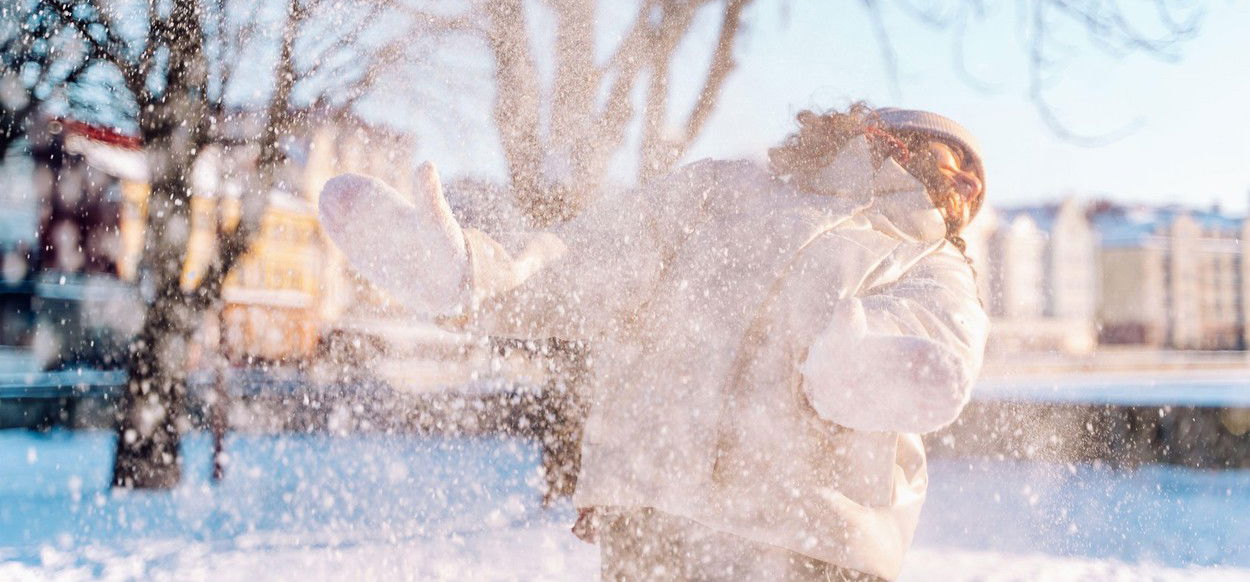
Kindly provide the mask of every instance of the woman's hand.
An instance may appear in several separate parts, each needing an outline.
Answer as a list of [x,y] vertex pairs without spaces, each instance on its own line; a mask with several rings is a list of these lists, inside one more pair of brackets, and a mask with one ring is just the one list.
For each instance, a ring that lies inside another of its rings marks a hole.
[[420,312],[439,314],[453,314],[463,309],[467,300],[468,257],[463,234],[445,198],[434,164],[427,162],[418,167],[414,195],[407,199],[384,183],[372,177],[350,174],[335,177],[326,183],[320,198],[320,219],[328,235],[343,252],[356,270],[410,308]]

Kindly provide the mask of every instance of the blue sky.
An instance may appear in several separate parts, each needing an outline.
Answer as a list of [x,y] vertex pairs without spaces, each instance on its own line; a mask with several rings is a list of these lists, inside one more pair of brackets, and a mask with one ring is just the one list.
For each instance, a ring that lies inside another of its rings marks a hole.
[[953,64],[952,32],[933,32],[897,10],[887,10],[886,19],[899,60],[900,92],[893,91],[866,13],[857,2],[791,2],[788,16],[777,2],[760,2],[751,13],[751,28],[741,50],[740,67],[726,87],[725,98],[692,156],[755,157],[790,128],[793,113],[807,107],[842,106],[856,98],[878,105],[897,105],[940,111],[964,123],[979,136],[985,150],[991,199],[1002,205],[1039,202],[1067,195],[1106,196],[1120,200],[1207,206],[1219,202],[1226,211],[1245,212],[1250,194],[1250,50],[1250,7],[1226,2],[1208,2],[1199,36],[1181,46],[1182,60],[1172,64],[1137,54],[1117,60],[1100,54],[1080,36],[1072,38],[1077,52],[1049,96],[1072,130],[1094,134],[1111,132],[1137,123],[1138,130],[1110,144],[1092,148],[1061,140],[1047,128],[1027,97],[1026,54],[1013,22],[1016,3],[1007,3],[967,32],[967,69],[997,86],[991,93],[975,89],[958,77]]
[[[1015,10],[1032,3],[992,2],[984,22],[970,26],[966,34],[966,68],[994,90],[975,89],[957,75],[953,50],[954,32],[929,29],[898,9],[899,3],[962,5],[964,0],[885,0],[885,21],[898,57],[899,87],[892,85],[863,3],[854,1],[757,0],[746,13],[746,29],[737,53],[739,66],[726,85],[719,107],[687,158],[764,158],[766,150],[792,129],[794,114],[803,109],[842,107],[859,98],[877,106],[892,105],[934,110],[959,120],[979,136],[985,151],[990,201],[1000,206],[1039,203],[1070,195],[1162,204],[1177,203],[1206,208],[1218,202],[1225,211],[1245,213],[1250,193],[1250,75],[1250,6],[1225,0],[1197,1],[1206,9],[1199,35],[1181,45],[1179,62],[1165,62],[1138,53],[1112,59],[1094,48],[1083,28],[1074,28],[1064,38],[1073,53],[1047,96],[1070,128],[1082,134],[1107,134],[1133,125],[1136,130],[1108,145],[1088,147],[1060,139],[1046,126],[1027,96],[1027,60]],[[434,76],[457,75],[461,88],[444,94],[409,97],[417,107],[407,118],[418,135],[418,157],[437,161],[446,176],[473,174],[502,178],[502,162],[489,121],[489,94],[480,81],[490,77],[489,67],[459,52],[425,65]],[[692,101],[720,23],[707,10],[678,55],[672,88],[675,101]],[[597,13],[603,55],[613,46],[635,11],[633,2],[604,2]],[[616,178],[628,181],[632,175],[630,155],[616,161]],[[1128,16],[1143,29],[1151,30],[1153,11]],[[540,34],[548,25],[540,11],[531,14],[531,29]],[[1153,10],[1153,2],[1124,0],[1120,6]],[[454,102],[459,111],[448,115],[447,102]]]

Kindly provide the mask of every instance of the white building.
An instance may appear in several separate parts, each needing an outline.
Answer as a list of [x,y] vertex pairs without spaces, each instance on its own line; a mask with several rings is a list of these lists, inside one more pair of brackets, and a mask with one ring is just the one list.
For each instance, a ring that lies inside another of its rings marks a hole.
[[1058,204],[1000,210],[996,226],[987,239],[985,278],[989,285],[986,306],[994,320],[994,348],[1004,350],[1055,350],[1071,352],[1088,352],[1096,347],[1095,323],[1099,266],[1097,262],[1097,238],[1082,205],[1071,198]]
[[1112,206],[1099,211],[1096,221],[1102,239],[1101,260],[1103,274],[1098,316],[1102,324],[1101,342],[1142,344],[1181,349],[1245,349],[1247,328],[1245,255],[1242,243],[1246,221],[1227,217],[1217,211],[1199,212],[1175,208],[1128,207]]
[[990,288],[988,307],[992,316],[1007,319],[1033,319],[1042,317],[1045,305],[1044,280],[1045,267],[1044,262],[1047,241],[1044,233],[1027,213],[1017,212],[1003,212],[1001,225],[990,238],[988,255]]

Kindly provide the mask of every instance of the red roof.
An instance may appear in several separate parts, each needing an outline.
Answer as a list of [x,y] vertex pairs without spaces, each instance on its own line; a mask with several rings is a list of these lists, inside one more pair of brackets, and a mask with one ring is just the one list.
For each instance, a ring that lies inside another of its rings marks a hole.
[[94,125],[71,119],[60,119],[67,133],[77,134],[92,140],[127,149],[138,150],[143,146],[139,137],[121,133],[111,128]]

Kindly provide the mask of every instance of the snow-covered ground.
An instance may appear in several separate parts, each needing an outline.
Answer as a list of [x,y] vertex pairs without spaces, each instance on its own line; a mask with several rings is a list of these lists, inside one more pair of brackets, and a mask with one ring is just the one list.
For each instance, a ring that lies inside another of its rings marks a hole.
[[[305,582],[337,580],[595,580],[598,566],[597,551],[566,533],[573,513],[567,505],[544,511],[537,505],[537,452],[523,441],[500,439],[441,439],[405,436],[237,435],[229,440],[232,461],[226,481],[217,487],[207,483],[208,443],[202,435],[191,435],[185,445],[186,483],[173,493],[110,493],[107,487],[112,441],[110,433],[0,431],[0,580],[287,580]],[[936,459],[931,468],[931,495],[902,580],[1250,580],[1250,472],[1151,467],[1126,472],[1096,466]]]
[[1081,404],[1108,404],[1128,406],[1173,406],[1250,407],[1250,368],[1236,368],[1201,370],[1174,370],[1099,372],[1068,372],[1052,374],[1013,374],[982,378],[974,393],[974,399],[982,401],[1012,401]]

